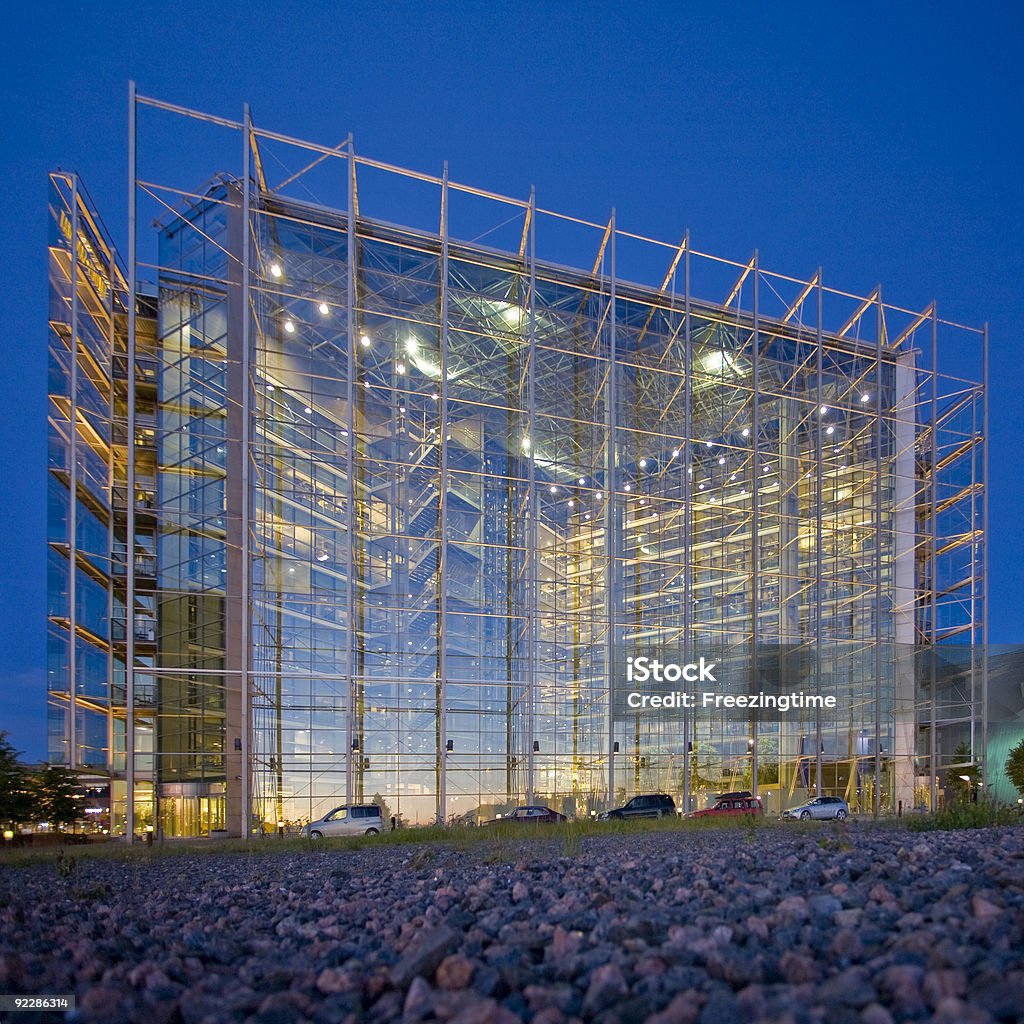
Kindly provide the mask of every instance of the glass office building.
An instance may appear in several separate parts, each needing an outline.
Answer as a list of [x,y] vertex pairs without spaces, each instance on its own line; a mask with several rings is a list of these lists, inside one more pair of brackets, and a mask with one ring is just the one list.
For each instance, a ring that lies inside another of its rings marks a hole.
[[[775,811],[817,791],[846,796],[857,809],[882,812],[931,800],[964,735],[983,761],[985,728],[985,333],[883,302],[880,288],[863,298],[827,287],[820,271],[803,281],[697,252],[687,236],[670,244],[544,210],[533,196],[517,200],[358,156],[350,142],[332,149],[167,104],[132,94],[129,240],[121,263],[76,177],[52,175],[50,386],[50,757],[109,783],[111,830],[157,828],[169,836],[275,830],[345,803],[378,801],[409,823],[491,816],[528,799],[587,816],[640,792],[668,792],[689,808],[719,789],[755,788]],[[664,646],[698,656],[703,650],[797,652],[801,688],[842,694],[842,711],[747,723],[702,710],[676,718],[616,714],[622,659]],[[170,121],[198,137],[172,175],[139,142]],[[956,647],[957,672],[921,670],[919,652]],[[201,154],[212,181],[178,180]]]

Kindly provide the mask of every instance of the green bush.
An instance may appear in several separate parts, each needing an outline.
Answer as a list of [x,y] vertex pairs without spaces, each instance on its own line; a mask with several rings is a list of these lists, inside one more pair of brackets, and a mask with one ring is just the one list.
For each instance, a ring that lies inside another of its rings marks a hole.
[[988,800],[977,803],[958,803],[931,814],[906,819],[908,830],[920,832],[942,830],[976,829],[997,826],[1019,824],[1024,820],[1017,808],[998,805]]

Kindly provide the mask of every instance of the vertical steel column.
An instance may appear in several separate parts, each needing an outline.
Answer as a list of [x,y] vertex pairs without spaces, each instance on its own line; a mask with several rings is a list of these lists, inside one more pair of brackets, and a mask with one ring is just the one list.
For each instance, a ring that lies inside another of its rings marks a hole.
[[251,799],[254,768],[251,745],[251,686],[250,671],[251,657],[250,620],[252,605],[250,591],[250,545],[252,493],[250,480],[251,438],[251,342],[250,337],[251,215],[250,151],[252,126],[250,106],[245,102],[243,114],[242,302],[242,310],[240,366],[242,418],[241,429],[241,505],[240,610],[239,623],[241,710],[241,837],[248,842],[252,829]]
[[615,604],[617,597],[617,572],[615,534],[615,508],[617,497],[616,446],[617,394],[615,308],[616,300],[615,267],[615,254],[616,216],[613,208],[610,221],[610,317],[609,362],[606,387],[606,453],[605,486],[606,501],[605,518],[607,635],[606,642],[606,666],[608,693],[608,798],[610,807],[615,802],[614,713],[614,680],[616,651],[615,636],[616,625]]
[[[752,258],[753,275],[753,322],[752,355],[753,394],[752,415],[751,496],[751,548],[752,552],[751,569],[751,691],[756,693],[758,689],[758,659],[760,596],[759,491],[759,477],[758,472],[760,425],[760,388],[759,257],[756,249]],[[751,749],[752,794],[756,799],[758,792],[757,718],[755,714],[750,724],[752,744]]]
[[982,506],[982,668],[981,781],[987,792],[988,780],[988,766],[987,761],[989,716],[988,695],[989,600],[988,571],[989,517],[989,326],[987,321],[983,326],[983,403]]
[[78,318],[79,314],[78,281],[79,180],[77,174],[71,178],[71,218],[70,289],[71,293],[70,338],[69,470],[68,557],[69,645],[69,768],[74,771],[78,764],[77,709],[76,686],[77,666],[77,509],[78,472],[77,461],[78,385]]
[[937,729],[937,571],[938,531],[937,527],[938,481],[938,383],[937,360],[937,308],[933,303],[931,319],[931,445],[929,479],[930,497],[930,509],[929,610],[930,616],[929,631],[930,635],[929,664],[930,699],[929,758],[930,781],[930,810],[934,812],[937,808],[937,764],[938,752]]
[[[116,340],[115,319],[115,300],[117,252],[111,245],[109,255],[107,309],[108,317],[109,377],[108,424],[110,442],[107,459],[107,491],[109,503],[107,519],[107,551],[108,555],[107,620],[110,633],[107,651],[107,770],[110,778],[114,778],[115,760],[114,702],[112,688],[114,676],[114,640],[112,628],[114,617],[114,593],[115,569],[114,562],[115,540],[115,525],[114,498],[116,485],[115,474],[115,448],[116,388],[115,359]],[[109,795],[108,811],[112,811],[112,794]],[[110,824],[113,825],[112,814],[108,814]]]
[[529,218],[529,334],[527,390],[528,419],[527,434],[530,445],[526,452],[528,460],[527,555],[527,762],[527,803],[532,805],[534,801],[535,764],[534,753],[536,703],[536,656],[537,634],[536,629],[538,573],[538,555],[539,533],[538,526],[539,504],[537,500],[534,449],[536,426],[536,300],[535,296],[536,282],[536,214],[535,189],[531,186],[528,214]]
[[355,218],[356,166],[353,135],[349,134],[347,142],[347,158],[348,162],[346,231],[347,263],[346,296],[348,336],[346,363],[346,426],[347,430],[346,471],[348,490],[346,505],[346,629],[344,666],[346,681],[346,768],[345,801],[350,805],[353,799],[353,786],[355,670],[356,579],[355,534],[356,527],[355,506],[357,499],[355,475],[355,453],[356,441],[354,408],[355,398],[356,348],[359,342],[356,308],[357,242]]
[[[880,284],[876,290],[877,304],[876,343],[876,374],[878,383],[879,399],[876,403],[876,459],[875,520],[876,528],[874,565],[875,587],[876,631],[874,650],[875,697],[874,704],[874,760],[873,815],[877,820],[881,807],[881,713],[883,620],[882,611],[882,545],[883,527],[882,522],[883,504],[882,499],[883,463],[882,452],[883,436],[882,403],[881,398],[883,337],[884,333],[884,310]],[[895,402],[895,369],[894,365],[893,402],[889,403],[889,414],[891,419]],[[894,549],[890,544],[890,558]]]
[[978,484],[978,460],[972,444],[978,436],[979,430],[976,388],[972,388],[971,403],[971,429],[972,445],[970,462],[971,466],[970,501],[970,606],[969,610],[971,655],[970,672],[970,711],[969,746],[972,763],[977,764],[976,752],[977,744],[977,715],[976,711],[977,697],[978,665],[976,660],[979,632],[977,625],[979,613],[977,560],[978,510],[978,502],[976,496]]
[[[824,406],[823,375],[823,270],[818,268],[816,334],[816,404],[811,422],[814,426],[813,436],[816,444],[816,495],[815,528],[816,532],[815,551],[815,609],[814,613],[815,633],[815,693],[821,695],[822,651],[822,628],[823,559],[822,554],[823,532],[823,415],[821,411]],[[821,797],[822,755],[822,731],[820,706],[815,708],[815,762],[816,766],[815,795]]]
[[[691,262],[690,236],[687,228],[684,238],[684,442],[682,449],[684,459],[683,486],[684,522],[683,555],[684,573],[683,598],[684,663],[692,662],[693,621],[692,550],[693,543],[694,519],[692,505],[693,439],[692,410],[692,333],[690,276]],[[691,732],[689,710],[683,709],[683,812],[690,812],[691,735],[696,737],[696,714],[694,714],[694,727]]]
[[[135,645],[134,620],[135,578],[134,574],[136,462],[135,449],[136,421],[136,352],[137,254],[136,224],[137,214],[137,165],[136,161],[137,129],[136,119],[137,109],[135,81],[129,83],[128,196],[128,321],[126,386],[127,408],[126,446],[127,452],[126,491],[126,558],[125,577],[126,585],[125,608],[126,633],[125,644],[126,694],[126,839],[131,844],[134,835],[135,759],[135,672],[134,667]],[[153,786],[159,785],[159,750],[155,750]],[[161,709],[157,703],[157,716]]]
[[440,360],[441,436],[439,535],[439,558],[438,567],[440,592],[438,628],[439,658],[439,745],[438,756],[440,763],[438,806],[438,820],[441,825],[446,823],[447,773],[447,668],[448,498],[449,477],[448,460],[449,455],[448,432],[449,421],[448,398],[448,261],[449,250],[448,227],[448,165],[446,161],[443,168],[441,206],[441,292],[439,338]]

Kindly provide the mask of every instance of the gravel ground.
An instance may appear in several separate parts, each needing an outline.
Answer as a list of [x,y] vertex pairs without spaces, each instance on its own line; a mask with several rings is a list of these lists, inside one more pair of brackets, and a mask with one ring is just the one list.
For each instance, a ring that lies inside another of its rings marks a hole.
[[85,1022],[156,1024],[447,1021],[457,1024],[560,1024],[581,1021],[663,1024],[750,1024],[760,1021],[878,1024],[908,1020],[961,1024],[1024,1020],[1024,828],[919,834],[852,824],[844,828],[653,832],[586,838],[569,857],[563,840],[511,841],[466,846],[395,846],[352,852],[178,855],[140,861],[82,860],[66,878],[51,864],[0,869],[0,993],[76,993],[79,1010],[65,1018]]

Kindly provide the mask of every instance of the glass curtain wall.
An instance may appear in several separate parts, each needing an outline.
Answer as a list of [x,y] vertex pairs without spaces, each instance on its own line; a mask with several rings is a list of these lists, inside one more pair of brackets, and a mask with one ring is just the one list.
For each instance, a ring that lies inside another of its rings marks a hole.
[[[127,807],[125,746],[133,748],[135,825],[183,835],[278,830],[348,802],[377,802],[408,823],[488,818],[528,799],[574,815],[592,815],[639,792],[668,791],[687,809],[726,789],[757,789],[773,812],[817,792],[846,797],[858,811],[885,810],[935,792],[961,741],[984,757],[984,399],[976,371],[948,360],[980,333],[882,303],[780,275],[637,236],[491,194],[355,156],[351,143],[333,150],[137,97],[132,111],[186,116],[203,158],[226,135],[245,170],[203,186],[161,184],[153,167],[134,179],[136,275],[156,279],[155,300],[134,296],[134,365],[128,366],[126,287],[100,230],[76,211],[73,179],[55,176],[51,241],[51,679],[54,750],[112,773],[122,817]],[[698,656],[704,648],[747,658],[753,683],[772,659],[795,689],[839,695],[843,713],[761,723],[701,712],[679,719],[614,716],[615,664],[664,645]],[[945,646],[959,667],[921,665],[917,653]],[[117,283],[90,297],[93,262]]]

